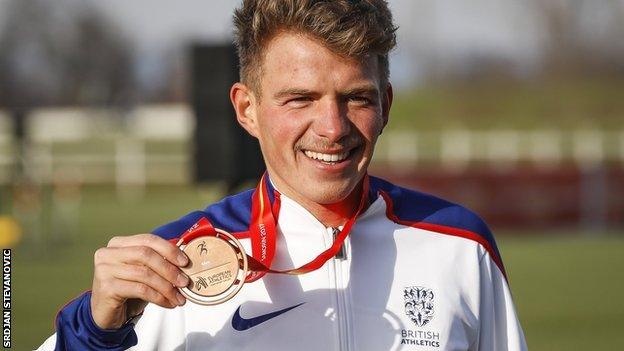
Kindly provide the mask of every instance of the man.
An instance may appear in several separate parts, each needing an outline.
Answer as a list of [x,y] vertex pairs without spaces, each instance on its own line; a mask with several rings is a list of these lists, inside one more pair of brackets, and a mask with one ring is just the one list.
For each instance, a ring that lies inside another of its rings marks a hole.
[[[70,303],[57,315],[56,334],[41,348],[119,350],[131,347],[142,350],[425,350],[522,350],[527,349],[514,310],[500,257],[486,225],[468,210],[432,196],[404,189],[366,174],[376,141],[387,122],[392,101],[392,88],[388,81],[388,53],[395,44],[395,28],[384,0],[317,1],[313,0],[245,0],[235,14],[236,35],[241,69],[241,82],[234,84],[229,93],[240,125],[259,141],[268,171],[255,189],[234,195],[146,234],[114,238],[96,253],[93,289]],[[173,243],[203,217],[213,226],[235,234],[255,259],[260,259],[252,247],[258,204],[265,196],[270,205],[264,207],[276,228],[262,227],[263,235],[275,235],[277,240],[262,242],[262,254],[274,250],[271,270],[289,270],[300,266],[299,275],[269,273],[245,285],[235,297],[218,305],[204,306],[186,301],[176,288],[189,286],[189,278],[180,271],[189,261]]]

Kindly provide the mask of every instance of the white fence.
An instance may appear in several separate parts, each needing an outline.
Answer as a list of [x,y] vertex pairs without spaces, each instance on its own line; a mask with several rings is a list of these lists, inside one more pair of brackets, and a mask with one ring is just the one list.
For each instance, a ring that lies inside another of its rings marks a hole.
[[[42,109],[31,113],[27,127],[29,138],[23,148],[22,159],[18,158],[17,148],[11,136],[11,126],[7,114],[0,111],[0,184],[11,182],[11,170],[20,162],[28,176],[43,183],[69,178],[85,183],[114,183],[120,185],[144,185],[150,183],[182,184],[191,181],[192,159],[192,136],[194,125],[191,109],[186,105],[157,105],[140,107],[123,119],[106,110],[86,109]],[[573,161],[584,167],[607,161],[624,162],[624,131],[578,130],[574,131],[544,130],[523,131],[505,130],[472,131],[468,130],[423,131],[388,130],[380,137],[374,162],[389,164],[399,169],[409,169],[424,163],[434,163],[459,170],[473,162],[484,162],[499,167],[512,167],[519,162],[531,162],[541,167],[553,167],[562,162]]]
[[58,108],[37,110],[30,114],[27,125],[28,138],[24,143],[21,159],[10,133],[11,127],[7,115],[0,112],[0,183],[11,182],[11,172],[17,164],[22,164],[27,175],[33,179],[42,182],[51,182],[63,177],[68,177],[84,183],[109,183],[143,185],[147,183],[185,183],[190,179],[189,166],[191,159],[191,140],[194,124],[191,110],[185,105],[155,105],[138,108],[123,119],[107,110]]
[[519,162],[531,162],[542,167],[552,167],[567,161],[572,161],[582,167],[591,166],[605,161],[624,162],[624,131],[575,130],[571,131],[547,130],[518,131],[512,130],[492,130],[484,131],[462,130],[447,130],[432,132],[408,131],[392,131],[384,134],[378,144],[376,160],[409,167],[420,162],[434,162],[454,168],[464,167],[473,162],[488,162],[497,166],[506,165],[512,166]]

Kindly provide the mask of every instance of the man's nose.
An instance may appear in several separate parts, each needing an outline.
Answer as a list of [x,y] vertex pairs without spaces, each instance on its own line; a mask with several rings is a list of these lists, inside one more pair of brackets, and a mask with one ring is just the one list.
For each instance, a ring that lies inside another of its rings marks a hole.
[[349,134],[351,128],[351,124],[348,118],[346,106],[342,106],[340,102],[332,99],[320,104],[320,109],[318,112],[318,116],[314,123],[314,130],[316,134],[327,139],[331,142],[337,142],[343,137]]

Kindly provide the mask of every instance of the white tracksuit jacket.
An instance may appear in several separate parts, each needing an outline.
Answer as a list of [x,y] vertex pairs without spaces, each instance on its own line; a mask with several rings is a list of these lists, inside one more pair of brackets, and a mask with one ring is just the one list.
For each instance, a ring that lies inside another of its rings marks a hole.
[[[189,301],[182,307],[169,310],[150,304],[134,327],[130,323],[118,330],[101,330],[93,323],[89,306],[90,293],[85,293],[62,309],[57,317],[57,332],[41,346],[41,350],[57,349],[132,350],[354,350],[526,350],[526,346],[496,245],[487,227],[476,215],[462,207],[434,197],[395,186],[378,178],[370,177],[370,205],[358,218],[344,246],[344,258],[334,258],[316,271],[300,276],[268,274],[256,282],[246,284],[234,298],[218,306],[200,306]],[[327,228],[299,204],[274,190],[267,179],[272,202],[278,201],[279,212],[277,245],[273,268],[286,269],[300,266],[310,261],[333,243],[333,228]],[[200,218],[205,216],[216,227],[241,234],[248,230],[252,194],[251,190],[228,198],[157,229],[153,233],[171,240],[178,237]],[[241,239],[243,244],[250,253],[249,239]]]

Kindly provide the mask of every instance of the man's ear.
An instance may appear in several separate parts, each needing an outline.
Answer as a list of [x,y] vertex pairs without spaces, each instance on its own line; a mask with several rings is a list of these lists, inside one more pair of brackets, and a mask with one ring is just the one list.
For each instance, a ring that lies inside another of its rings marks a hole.
[[385,127],[387,124],[389,119],[389,115],[391,107],[393,100],[393,90],[392,86],[390,82],[388,82],[387,85],[386,89],[382,96],[382,108],[383,126]]
[[252,90],[243,83],[237,82],[231,87],[230,94],[230,98],[233,105],[238,123],[251,135],[258,138],[258,131],[256,107],[256,98]]

